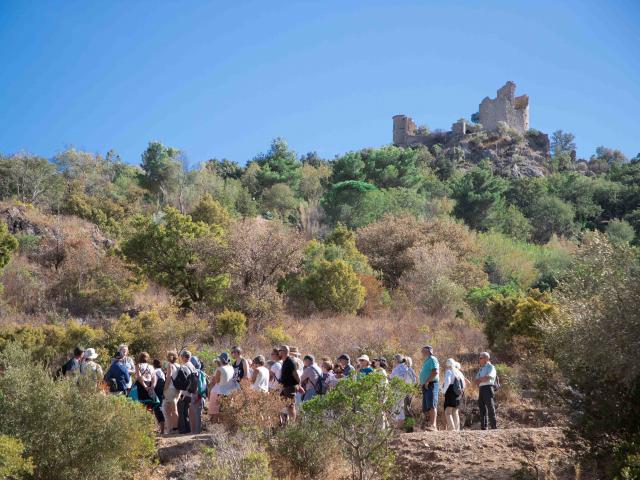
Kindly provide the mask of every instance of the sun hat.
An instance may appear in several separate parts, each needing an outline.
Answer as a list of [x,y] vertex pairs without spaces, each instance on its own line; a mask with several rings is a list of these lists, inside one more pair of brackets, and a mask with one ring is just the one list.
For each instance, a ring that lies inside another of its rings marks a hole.
[[98,356],[98,355],[94,348],[89,348],[85,350],[84,357],[85,359],[92,360],[96,359]]
[[293,346],[291,347],[290,348],[290,353],[299,357],[300,353],[297,347]]
[[218,357],[218,358],[224,365],[228,364],[230,360],[229,356],[227,352],[222,352]]
[[344,353],[337,357],[337,360],[347,360],[345,361],[350,362],[350,356],[348,354]]
[[370,359],[369,359],[368,355],[364,354],[357,358],[358,361],[365,361],[369,363],[370,363]]
[[432,354],[433,354],[433,347],[430,345],[425,345],[424,347],[423,345],[423,350],[427,350],[428,351]]

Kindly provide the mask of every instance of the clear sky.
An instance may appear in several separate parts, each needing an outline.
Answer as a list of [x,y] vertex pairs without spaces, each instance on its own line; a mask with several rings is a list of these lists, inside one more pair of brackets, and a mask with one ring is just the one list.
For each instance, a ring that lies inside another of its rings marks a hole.
[[529,93],[531,127],[550,133],[558,128],[575,133],[579,156],[589,157],[599,144],[620,149],[631,158],[640,151],[640,0],[524,1],[473,0],[443,1],[414,0],[307,1],[103,0],[0,0],[0,153],[24,150],[49,157],[68,146],[103,153],[113,148],[128,162],[136,163],[150,139],[181,149],[193,164],[214,157],[245,162],[268,147],[273,137],[282,136],[300,154],[315,150],[326,158],[351,150],[391,143],[393,114],[404,113],[433,128],[449,129],[453,121],[476,112],[483,97],[494,94],[507,79],[517,82],[517,93]]

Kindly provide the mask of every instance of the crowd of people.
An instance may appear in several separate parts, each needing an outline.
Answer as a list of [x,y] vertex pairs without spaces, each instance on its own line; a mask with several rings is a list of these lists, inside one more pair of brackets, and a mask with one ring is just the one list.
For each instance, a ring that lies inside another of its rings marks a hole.
[[[461,430],[459,410],[463,395],[470,382],[462,372],[460,363],[452,358],[446,360],[443,373],[431,345],[421,348],[422,364],[418,374],[414,371],[412,357],[396,353],[389,364],[386,358],[371,358],[367,355],[358,356],[354,366],[348,353],[342,354],[334,361],[327,356],[318,360],[311,354],[302,356],[296,347],[282,346],[273,349],[268,360],[261,354],[252,359],[245,357],[243,350],[237,345],[229,353],[223,352],[215,359],[211,374],[207,375],[202,361],[188,350],[167,353],[166,360],[152,359],[146,351],[139,354],[136,362],[129,354],[128,345],[120,345],[105,374],[96,360],[98,355],[94,348],[75,348],[72,357],[62,366],[62,373],[105,389],[112,395],[125,395],[144,404],[155,414],[160,434],[201,433],[203,410],[207,412],[213,422],[220,421],[222,399],[233,394],[243,385],[265,394],[278,394],[285,400],[286,408],[282,413],[282,422],[295,421],[301,404],[318,395],[324,395],[333,388],[344,378],[369,375],[375,372],[386,378],[399,378],[406,383],[420,386],[422,398],[422,409],[426,430],[436,430],[437,415],[439,400],[442,395],[447,429],[454,431]],[[478,403],[481,429],[497,428],[494,396],[498,383],[496,368],[491,364],[489,352],[481,352],[478,358],[480,367],[473,381],[478,387]],[[399,425],[404,421],[411,405],[411,397],[407,397],[397,408],[395,419]]]

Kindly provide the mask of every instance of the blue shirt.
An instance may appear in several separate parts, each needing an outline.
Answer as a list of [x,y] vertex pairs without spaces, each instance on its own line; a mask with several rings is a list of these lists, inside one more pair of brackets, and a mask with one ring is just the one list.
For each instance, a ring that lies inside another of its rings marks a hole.
[[479,384],[479,386],[494,385],[497,374],[495,367],[488,361],[478,372],[476,375],[476,379],[483,378],[481,377],[489,376],[488,380]]
[[436,376],[430,381],[434,383],[439,382],[439,364],[438,360],[435,356],[431,355],[424,361],[419,377],[420,383],[422,386],[432,374],[432,370],[436,369]]
[[115,379],[118,387],[118,391],[127,391],[127,386],[130,380],[130,376],[126,365],[118,361],[114,361],[111,365],[105,377],[106,380]]
[[359,373],[362,375],[367,375],[374,372],[373,368],[369,367],[365,367],[361,369],[360,369]]

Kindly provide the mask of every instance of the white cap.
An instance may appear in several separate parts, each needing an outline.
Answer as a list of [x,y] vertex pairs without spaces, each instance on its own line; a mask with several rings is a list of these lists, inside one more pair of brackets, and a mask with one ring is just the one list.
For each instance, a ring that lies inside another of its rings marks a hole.
[[364,354],[357,358],[359,359],[356,360],[361,361],[365,361],[369,363],[370,363],[370,359],[369,359],[368,355]]

